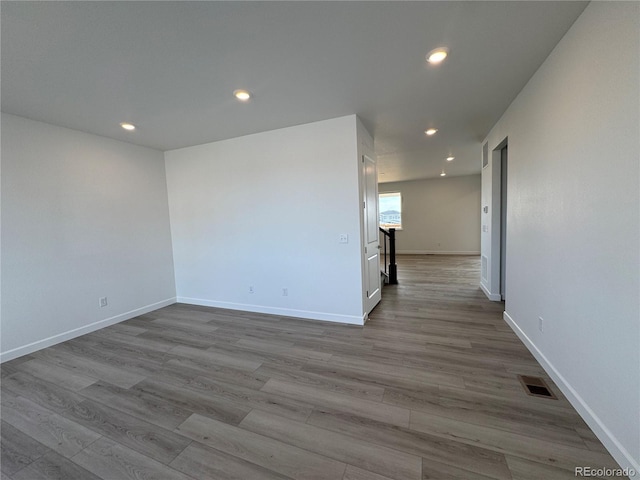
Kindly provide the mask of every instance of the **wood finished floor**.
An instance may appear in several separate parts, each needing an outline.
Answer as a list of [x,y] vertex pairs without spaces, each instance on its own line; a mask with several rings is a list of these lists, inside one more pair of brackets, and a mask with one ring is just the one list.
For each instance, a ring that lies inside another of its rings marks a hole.
[[[90,479],[327,479],[350,480],[495,479],[532,480],[574,478],[574,466],[618,467],[612,458],[502,319],[502,304],[488,301],[478,287],[479,261],[478,257],[428,256],[400,256],[398,286],[385,286],[382,299],[365,328],[177,304],[2,364],[2,480]],[[542,375],[560,399],[541,399],[525,395],[516,374]]]

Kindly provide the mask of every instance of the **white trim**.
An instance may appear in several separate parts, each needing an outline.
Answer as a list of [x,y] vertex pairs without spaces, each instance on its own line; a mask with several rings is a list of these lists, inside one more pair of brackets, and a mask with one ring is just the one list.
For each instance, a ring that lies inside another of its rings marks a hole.
[[176,303],[176,297],[167,299],[105,319],[77,328],[7,351],[0,353],[0,363],[14,359],[48,347],[92,332],[106,327],[158,309]]
[[553,380],[572,405],[619,464],[624,468],[628,468],[632,469],[636,472],[640,472],[640,464],[624,447],[580,395],[537,347],[533,342],[511,317],[506,311],[503,314],[503,318],[529,350],[540,364]]
[[491,293],[487,287],[481,282],[480,285],[481,288],[487,297],[492,301],[500,301],[503,299],[502,298],[501,294],[495,294]]
[[418,255],[418,254],[441,255],[480,255],[480,251],[443,251],[421,250],[397,250],[395,254],[408,254],[406,255],[414,254]]
[[267,314],[306,319],[318,320],[357,325],[364,325],[366,314],[360,316],[356,315],[345,315],[329,313],[274,307],[270,307],[258,305],[236,303],[185,297],[177,297],[177,302],[195,305],[205,306]]

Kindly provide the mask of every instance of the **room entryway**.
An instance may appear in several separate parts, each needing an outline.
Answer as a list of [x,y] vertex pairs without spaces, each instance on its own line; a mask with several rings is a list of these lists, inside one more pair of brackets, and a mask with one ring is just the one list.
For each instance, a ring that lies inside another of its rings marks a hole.
[[507,228],[507,196],[508,156],[508,145],[505,145],[500,151],[500,293],[502,301],[505,301],[506,281],[506,276]]

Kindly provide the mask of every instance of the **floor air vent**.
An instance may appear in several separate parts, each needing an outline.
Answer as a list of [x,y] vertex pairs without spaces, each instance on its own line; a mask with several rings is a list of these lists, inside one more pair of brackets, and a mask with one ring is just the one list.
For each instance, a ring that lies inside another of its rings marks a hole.
[[532,396],[548,398],[557,399],[557,398],[549,388],[546,383],[542,378],[529,376],[517,375],[527,394]]

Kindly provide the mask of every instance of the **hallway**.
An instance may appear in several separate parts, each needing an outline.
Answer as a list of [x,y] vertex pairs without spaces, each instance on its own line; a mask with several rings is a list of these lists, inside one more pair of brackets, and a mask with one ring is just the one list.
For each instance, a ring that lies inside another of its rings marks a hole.
[[[385,286],[382,302],[371,315],[363,336],[392,339],[398,343],[376,342],[374,351],[388,356],[380,362],[387,363],[392,358],[401,359],[401,364],[462,380],[463,385],[450,386],[440,383],[437,391],[392,393],[388,389],[384,399],[412,410],[411,429],[503,453],[513,479],[575,478],[573,467],[583,466],[600,467],[617,465],[552,381],[502,318],[505,303],[489,301],[479,287],[480,260],[478,256],[416,255],[399,255],[397,259],[399,282],[398,286]],[[517,374],[542,377],[559,400],[527,396]],[[434,463],[424,461],[424,478],[474,478],[453,468],[431,467]],[[477,473],[488,474],[479,467]]]

